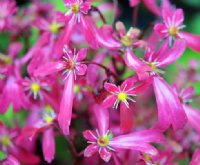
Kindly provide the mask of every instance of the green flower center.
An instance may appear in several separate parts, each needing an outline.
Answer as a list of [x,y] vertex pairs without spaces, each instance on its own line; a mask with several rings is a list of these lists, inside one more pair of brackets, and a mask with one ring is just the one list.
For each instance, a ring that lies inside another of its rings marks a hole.
[[53,23],[49,25],[49,30],[53,33],[58,33],[61,26],[61,25],[55,22],[53,22]]
[[11,140],[9,136],[7,135],[3,135],[0,139],[0,143],[5,147],[9,147],[11,144]]
[[126,47],[130,47],[132,44],[132,40],[130,36],[128,35],[126,35],[122,37],[120,41],[122,45]]
[[106,134],[105,136],[102,136],[98,138],[97,142],[99,146],[104,147],[108,146],[109,142],[109,138]]
[[39,92],[41,88],[39,84],[35,82],[31,84],[31,89],[33,92],[34,93],[38,93]]

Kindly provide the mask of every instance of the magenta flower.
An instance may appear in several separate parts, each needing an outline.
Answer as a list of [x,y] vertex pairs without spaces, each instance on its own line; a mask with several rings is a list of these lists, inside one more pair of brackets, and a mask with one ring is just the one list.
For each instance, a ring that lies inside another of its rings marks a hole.
[[20,84],[24,87],[24,91],[27,92],[27,97],[31,97],[32,96],[34,100],[38,99],[43,100],[44,98],[43,93],[46,92],[44,91],[49,92],[51,89],[49,85],[49,82],[35,78],[34,77],[30,79],[26,77],[25,79],[21,80],[20,79]]
[[88,14],[91,8],[91,3],[87,0],[86,1],[80,0],[63,0],[67,9],[70,9],[64,14],[57,12],[58,21],[65,22],[66,26],[62,35],[62,36],[58,42],[60,45],[61,43],[60,48],[62,48],[65,43],[66,45],[69,41],[73,31],[75,28],[75,26],[81,26],[82,32],[85,37],[86,40],[92,48],[97,49],[98,47],[98,43],[96,37],[96,26],[94,22],[90,16]]
[[200,150],[198,147],[193,154],[192,159],[189,164],[190,165],[198,165],[200,161]]
[[157,23],[154,27],[155,32],[156,32],[161,36],[167,39],[169,43],[170,46],[172,46],[174,41],[179,38],[183,39],[186,41],[186,45],[190,48],[196,51],[200,52],[199,44],[198,44],[200,41],[200,36],[199,36],[185,32],[180,31],[186,26],[184,24],[183,26],[184,16],[183,11],[182,9],[178,9],[174,10],[168,8],[164,8],[162,11],[162,15],[164,23]]
[[63,50],[65,56],[63,56],[63,60],[55,61],[53,62],[49,62],[40,67],[34,72],[35,76],[45,76],[58,72],[62,72],[62,75],[64,75],[65,85],[62,99],[61,100],[60,107],[60,111],[58,115],[58,121],[60,126],[63,131],[64,134],[69,134],[69,126],[71,122],[72,108],[73,104],[74,90],[74,79],[76,79],[76,75],[84,75],[88,66],[79,62],[85,58],[87,53],[87,49],[80,49],[80,51],[76,53],[76,51],[71,51],[66,46]]
[[14,1],[6,0],[2,0],[0,3],[0,31],[5,30],[3,29],[9,28],[12,22],[12,18],[13,14],[17,11],[16,2]]
[[113,50],[120,49],[129,49],[141,47],[144,47],[144,41],[138,39],[140,32],[140,30],[136,28],[132,28],[132,26],[126,33],[126,29],[123,23],[121,22],[117,22],[116,25],[117,33],[115,34],[113,27],[108,25],[105,25],[100,28],[98,33],[97,34],[99,44],[103,47],[106,48]]
[[153,146],[148,143],[153,142],[160,142],[164,139],[163,138],[161,134],[153,130],[145,130],[118,136],[114,137],[112,133],[108,130],[109,124],[109,118],[108,111],[101,106],[103,105],[95,105],[94,108],[95,113],[97,122],[98,122],[98,130],[96,130],[96,133],[90,130],[87,130],[83,132],[83,136],[87,139],[90,144],[84,151],[84,155],[85,157],[89,157],[91,156],[97,152],[100,154],[101,159],[102,159],[106,162],[108,162],[113,154],[121,149],[130,149],[135,150],[152,155],[156,155],[157,151]]
[[161,14],[161,10],[157,4],[156,5],[156,0],[129,0],[130,4],[130,6],[134,7],[140,5],[138,4],[142,2],[146,7],[146,8],[154,14],[158,16],[162,15]]

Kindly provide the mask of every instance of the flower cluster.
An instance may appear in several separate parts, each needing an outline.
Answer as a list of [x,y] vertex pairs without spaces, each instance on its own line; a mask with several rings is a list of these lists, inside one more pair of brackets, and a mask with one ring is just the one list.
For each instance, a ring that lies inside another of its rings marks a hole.
[[[187,48],[200,53],[200,36],[193,34],[184,31],[184,13],[182,9],[174,7],[169,0],[162,0],[158,5],[155,0],[129,0],[129,5],[133,8],[135,27],[126,28],[122,21],[117,21],[121,11],[117,1],[110,2],[103,0],[98,1],[82,0],[63,0],[64,11],[57,11],[51,3],[44,3],[39,0],[33,0],[24,7],[17,6],[16,0],[0,0],[0,41],[6,40],[6,46],[1,49],[0,43],[0,164],[6,165],[33,164],[40,164],[45,162],[55,164],[107,164],[172,165],[187,160],[189,165],[198,165],[200,161],[200,112],[197,108],[199,95],[195,92],[195,84],[199,84],[200,78],[198,71],[200,62],[192,59],[187,67],[176,65],[176,73],[166,67],[178,61]],[[136,26],[138,7],[141,2],[155,17],[155,21],[145,29]],[[173,82],[168,84],[169,76]]]

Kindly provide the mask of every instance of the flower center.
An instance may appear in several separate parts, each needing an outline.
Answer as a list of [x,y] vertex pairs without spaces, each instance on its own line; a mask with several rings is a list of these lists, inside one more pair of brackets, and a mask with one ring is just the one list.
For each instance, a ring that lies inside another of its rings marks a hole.
[[80,5],[77,3],[73,3],[71,6],[71,8],[72,12],[76,14],[79,13],[80,9]]
[[53,33],[58,33],[61,26],[61,25],[55,22],[53,22],[53,23],[49,25],[49,30]]
[[109,137],[107,136],[102,136],[98,138],[97,142],[99,146],[104,147],[108,146],[109,142]]
[[120,92],[118,95],[118,100],[121,101],[125,101],[127,98],[127,94],[123,92]]
[[66,62],[66,69],[69,70],[73,70],[75,66],[75,64],[73,60],[69,59],[67,59]]
[[44,110],[43,121],[47,124],[49,125],[50,124],[54,121],[55,117],[55,114],[51,106],[50,105],[46,105]]
[[12,64],[13,63],[12,59],[8,56],[1,53],[0,54],[0,65],[1,63],[4,64]]
[[121,42],[123,46],[127,47],[131,46],[132,42],[132,40],[130,36],[128,35],[126,35],[122,37],[120,41]]
[[150,66],[153,70],[157,70],[155,69],[157,68],[155,63],[153,62],[148,62],[147,65]]
[[75,84],[74,87],[74,93],[76,93],[76,94],[80,92],[81,89],[80,86]]
[[33,92],[34,93],[38,93],[39,92],[41,88],[39,84],[35,82],[31,84],[31,89]]
[[179,30],[176,26],[172,26],[169,28],[169,32],[171,36],[177,36],[177,35],[179,31]]
[[11,144],[11,140],[9,136],[7,135],[5,135],[0,138],[0,143],[5,147],[9,147]]

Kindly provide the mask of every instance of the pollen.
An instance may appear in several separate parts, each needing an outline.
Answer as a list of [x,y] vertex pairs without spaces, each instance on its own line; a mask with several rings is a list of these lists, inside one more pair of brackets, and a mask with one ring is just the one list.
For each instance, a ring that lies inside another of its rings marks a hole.
[[5,135],[0,138],[0,142],[3,146],[7,147],[11,145],[11,140],[9,136],[7,135]]
[[66,69],[69,70],[73,70],[75,66],[75,64],[73,60],[69,59],[68,59],[64,62],[66,62]]
[[39,84],[35,82],[31,84],[31,89],[33,92],[34,93],[38,93],[39,92],[41,88]]
[[118,100],[121,101],[125,101],[127,98],[127,94],[123,92],[120,92],[118,95]]
[[80,9],[80,5],[77,3],[73,3],[71,6],[71,8],[72,12],[76,14],[79,13]]
[[44,119],[45,123],[50,124],[53,122],[54,118],[50,116],[46,116]]
[[131,46],[132,42],[132,40],[130,36],[128,35],[124,35],[126,36],[122,37],[120,41],[123,46],[127,47]]
[[154,71],[156,68],[156,67],[155,63],[151,62],[148,63],[148,64]]
[[80,86],[75,84],[74,87],[74,93],[76,93],[76,94],[80,92],[81,89]]
[[49,30],[53,33],[58,33],[61,26],[59,26],[61,25],[55,22],[53,22],[53,23],[49,25]]
[[171,36],[176,36],[178,34],[179,30],[176,26],[172,26],[169,28],[169,32]]
[[102,136],[98,138],[97,142],[99,146],[104,147],[108,146],[109,142],[109,140],[108,136]]

